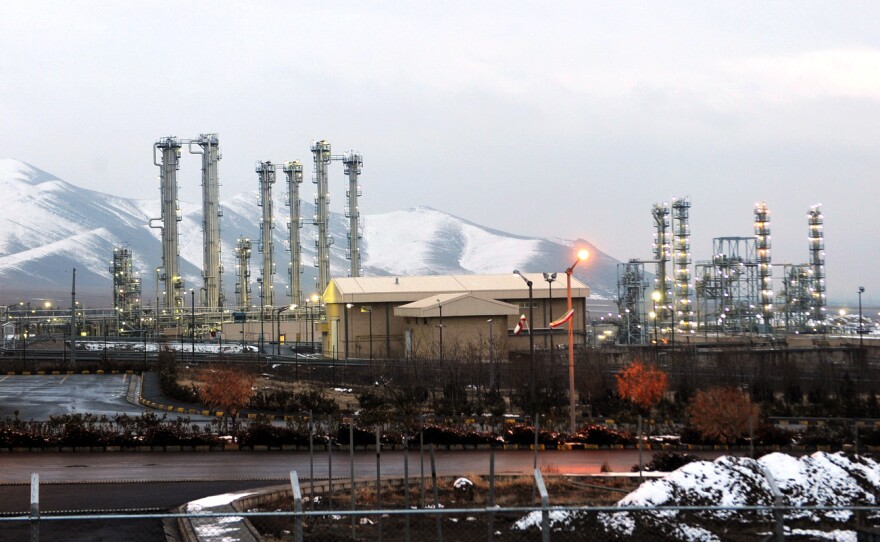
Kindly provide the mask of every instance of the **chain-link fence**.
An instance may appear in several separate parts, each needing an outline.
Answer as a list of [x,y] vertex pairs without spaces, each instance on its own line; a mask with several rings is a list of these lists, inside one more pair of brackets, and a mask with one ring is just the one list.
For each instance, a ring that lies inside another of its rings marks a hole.
[[605,507],[550,507],[447,509],[305,511],[299,512],[218,512],[169,514],[0,517],[0,539],[22,541],[108,541],[131,542],[167,541],[231,542],[326,541],[449,542],[485,540],[489,541],[676,540],[769,541],[796,540],[880,540],[880,510],[876,507],[707,507],[629,508]]

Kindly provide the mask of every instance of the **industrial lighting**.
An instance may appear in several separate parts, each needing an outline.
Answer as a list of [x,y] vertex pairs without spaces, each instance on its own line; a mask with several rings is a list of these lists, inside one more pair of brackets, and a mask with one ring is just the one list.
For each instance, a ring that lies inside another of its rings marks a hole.
[[[535,388],[535,360],[534,337],[530,327],[529,332],[530,360],[530,408],[534,407],[536,397]],[[533,310],[533,282],[527,278],[518,270],[514,270],[513,273],[521,278],[527,284],[529,295],[529,317],[530,325],[534,325]]]
[[[569,396],[570,418],[570,434],[575,435],[575,399],[574,376],[574,352],[573,329],[574,318],[572,316],[568,323],[569,376]],[[572,311],[571,277],[574,269],[580,261],[584,261],[589,257],[589,252],[585,249],[580,249],[577,254],[577,258],[570,267],[566,269],[567,289],[567,306],[569,311]]]

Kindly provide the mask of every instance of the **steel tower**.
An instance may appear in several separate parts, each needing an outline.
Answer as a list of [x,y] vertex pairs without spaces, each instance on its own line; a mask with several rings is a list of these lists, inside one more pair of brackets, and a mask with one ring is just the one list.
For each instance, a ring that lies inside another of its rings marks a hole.
[[690,204],[688,198],[672,200],[673,228],[673,267],[674,271],[673,284],[674,313],[672,317],[673,325],[673,331],[684,334],[694,332],[693,314],[690,267],[691,260],[690,245],[689,214]]
[[758,269],[758,276],[760,292],[760,311],[767,333],[771,330],[773,311],[772,265],[771,260],[770,213],[765,202],[760,202],[755,205],[754,216],[755,220],[754,224]]
[[[183,296],[184,282],[180,274],[178,245],[179,237],[177,224],[180,220],[177,192],[177,184],[176,173],[179,168],[180,142],[177,138],[169,136],[158,141],[153,145],[153,164],[160,167],[161,219],[150,219],[150,227],[161,227],[162,249],[162,271],[159,276],[165,284],[165,307],[176,313],[182,309],[184,302]],[[156,159],[157,150],[161,150],[162,158],[161,164]],[[162,226],[153,226],[153,220],[162,220]]]
[[643,317],[645,313],[645,294],[648,284],[645,278],[644,263],[638,260],[630,260],[629,262],[616,264],[618,277],[617,283],[618,291],[617,303],[621,318],[620,344],[644,344],[648,338],[648,329]]
[[358,204],[358,199],[361,195],[361,188],[358,183],[358,177],[361,173],[362,167],[362,155],[351,151],[343,155],[344,173],[349,177],[349,185],[346,195],[347,199],[345,215],[349,220],[347,258],[351,261],[350,277],[359,277],[361,273],[361,258],[359,246],[359,241],[362,237],[362,230],[363,226],[361,222]]
[[[202,158],[202,193],[203,215],[203,305],[213,310],[223,307],[224,297],[222,287],[222,275],[220,229],[220,218],[222,214],[219,203],[219,188],[218,163],[221,158],[217,134],[201,134],[199,138],[189,142],[189,153],[194,154],[200,154]],[[193,142],[199,146],[201,150],[193,150]]]
[[669,218],[670,210],[664,202],[663,204],[654,204],[652,212],[655,224],[654,246],[653,247],[656,265],[655,291],[659,292],[659,299],[656,303],[656,318],[662,325],[662,331],[666,332],[666,326],[670,320],[670,313],[668,305],[670,290],[670,283],[667,273],[667,263],[670,258],[670,229]]
[[288,271],[289,281],[290,303],[299,306],[303,306],[302,281],[302,258],[301,231],[303,223],[301,212],[301,205],[299,193],[299,185],[303,183],[303,165],[298,161],[284,162],[283,169],[286,176],[288,192],[287,203],[290,210],[290,215],[288,225],[290,264]]
[[143,328],[139,321],[141,305],[141,279],[135,275],[133,270],[132,255],[130,247],[126,245],[114,249],[112,263],[109,269],[113,279],[113,307],[117,320],[117,330],[124,332],[131,332]]
[[823,216],[821,212],[821,203],[811,207],[808,213],[810,265],[812,275],[811,288],[811,318],[818,326],[824,326],[826,314],[825,271],[824,267],[825,259],[824,245]]
[[258,205],[262,208],[262,215],[260,227],[260,234],[259,251],[262,255],[261,281],[263,285],[261,297],[261,312],[265,306],[274,306],[274,273],[275,269],[273,235],[274,226],[273,221],[272,186],[275,182],[275,166],[269,161],[257,163],[256,171],[259,175],[260,191],[260,200]]
[[330,281],[330,247],[333,243],[333,239],[329,235],[329,200],[330,196],[328,190],[328,169],[331,159],[331,144],[324,139],[311,145],[315,169],[313,181],[317,186],[317,195],[314,203],[316,211],[312,223],[318,227],[318,234],[316,242],[317,256],[316,266],[318,270],[316,285],[318,292],[322,295]]
[[235,290],[237,307],[246,311],[249,307],[250,301],[249,297],[250,289],[250,269],[251,243],[250,239],[240,237],[237,241],[235,249],[236,263],[236,278],[237,280]]

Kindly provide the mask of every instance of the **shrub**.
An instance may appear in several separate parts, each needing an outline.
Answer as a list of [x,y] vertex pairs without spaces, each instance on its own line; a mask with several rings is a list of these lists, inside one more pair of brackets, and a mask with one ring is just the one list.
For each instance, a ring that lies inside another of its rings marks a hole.
[[[654,472],[672,472],[685,465],[701,459],[691,454],[674,452],[658,452],[653,455],[652,460],[643,466],[643,471]],[[638,464],[632,467],[633,472],[638,472]]]

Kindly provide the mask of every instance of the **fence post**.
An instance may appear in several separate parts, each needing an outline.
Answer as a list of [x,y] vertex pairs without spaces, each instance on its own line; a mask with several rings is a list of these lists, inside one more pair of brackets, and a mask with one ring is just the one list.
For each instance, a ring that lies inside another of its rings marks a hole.
[[350,418],[349,425],[350,474],[351,506],[352,513],[351,522],[352,539],[355,539],[356,533],[356,518],[354,513],[356,509],[355,470],[354,465],[354,420]]
[[309,460],[310,474],[309,478],[310,484],[310,502],[311,510],[314,511],[315,492],[314,489],[314,434],[315,430],[312,412],[310,409],[309,414]]
[[494,446],[490,446],[490,453],[489,478],[489,499],[487,504],[489,509],[488,516],[488,534],[487,541],[492,542],[494,535],[494,514],[495,500],[494,496],[495,484],[495,463]]
[[[410,510],[410,494],[409,489],[410,487],[409,480],[408,443],[406,435],[404,438],[405,444],[403,452],[404,466],[404,504],[406,510]],[[405,542],[410,542],[410,514],[405,514]]]
[[32,473],[31,478],[30,514],[31,518],[31,525],[30,538],[31,542],[39,542],[39,473]]
[[295,542],[303,542],[303,505],[301,489],[296,471],[292,470],[290,473],[290,478],[294,502],[294,512],[295,528],[294,530]]
[[549,496],[544,483],[542,475],[539,469],[535,469],[534,472],[535,483],[538,489],[541,501],[541,514],[542,518],[541,522],[542,538],[542,542],[550,542],[549,509]]
[[[381,433],[381,429],[379,425],[377,425],[376,430],[376,504],[377,510],[381,510],[381,441],[380,437]],[[382,524],[381,513],[377,517],[378,537],[378,541],[382,542]]]
[[328,416],[328,439],[327,443],[328,461],[328,502],[330,509],[333,509],[332,500],[334,496],[332,461],[333,436],[333,421],[332,416]]
[[640,481],[643,476],[643,446],[642,423],[642,417],[640,414],[638,417],[638,433],[637,437],[638,453],[638,469]]
[[[439,492],[437,484],[436,468],[435,463],[434,444],[431,442],[430,449],[431,472],[435,510],[439,510],[440,506],[439,499]],[[435,512],[437,533],[437,538],[438,542],[442,542],[443,540],[441,515]]]
[[784,542],[785,538],[784,531],[784,521],[783,496],[769,470],[764,466],[762,466],[763,473],[768,482],[773,497],[774,527],[774,539],[778,542]]

